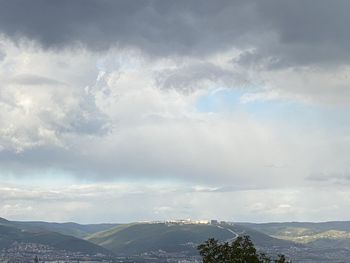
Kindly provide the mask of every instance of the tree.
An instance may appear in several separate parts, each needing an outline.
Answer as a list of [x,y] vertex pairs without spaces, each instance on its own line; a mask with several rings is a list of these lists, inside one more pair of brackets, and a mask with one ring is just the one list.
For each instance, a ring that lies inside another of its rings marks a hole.
[[286,259],[284,255],[278,255],[278,259],[273,262],[277,263],[289,263]]
[[198,249],[203,259],[203,263],[219,262],[219,260],[222,260],[224,255],[223,254],[225,250],[225,248],[220,246],[220,243],[219,245],[218,240],[213,239],[215,238],[210,238],[204,243],[198,246]]
[[287,261],[284,255],[279,255],[277,259],[273,261],[267,256],[265,254],[257,252],[255,247],[249,236],[238,236],[230,245],[228,242],[220,243],[216,239],[212,238],[209,239],[202,244],[198,246],[199,253],[202,257],[204,263],[269,263],[273,262],[278,263],[292,263]]

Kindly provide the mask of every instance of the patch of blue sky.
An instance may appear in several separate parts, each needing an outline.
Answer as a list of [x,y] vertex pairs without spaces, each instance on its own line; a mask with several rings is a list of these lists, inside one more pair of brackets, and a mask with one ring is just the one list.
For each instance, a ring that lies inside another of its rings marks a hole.
[[213,112],[215,113],[233,111],[238,110],[242,110],[250,113],[257,116],[273,117],[277,117],[281,112],[285,113],[289,111],[294,111],[303,107],[303,106],[298,104],[298,103],[274,100],[257,100],[245,102],[242,102],[241,98],[247,93],[245,89],[218,89],[204,95],[198,99],[196,103],[196,107],[199,111],[204,112]]
[[308,127],[321,127],[327,129],[350,128],[350,120],[349,116],[344,109],[326,107],[318,104],[306,103],[290,100],[265,100],[261,99],[243,102],[240,98],[247,93],[247,89],[219,89],[213,91],[198,98],[195,106],[198,111],[202,112],[225,113],[237,111],[242,111],[248,113],[253,117],[259,120],[266,121],[285,121],[292,125],[302,125]]
[[209,93],[202,96],[196,101],[196,105],[195,106],[199,111],[204,112],[221,112],[229,110],[235,110],[237,107],[240,101],[241,97],[244,93],[238,89],[234,90],[224,89],[216,89],[218,90],[214,90]]
[[42,172],[34,172],[24,175],[18,178],[16,175],[2,172],[0,176],[1,181],[5,184],[13,184],[22,186],[33,187],[60,187],[74,184],[78,182],[77,178],[73,177],[69,175],[63,171],[55,171],[51,169],[46,170],[48,171]]

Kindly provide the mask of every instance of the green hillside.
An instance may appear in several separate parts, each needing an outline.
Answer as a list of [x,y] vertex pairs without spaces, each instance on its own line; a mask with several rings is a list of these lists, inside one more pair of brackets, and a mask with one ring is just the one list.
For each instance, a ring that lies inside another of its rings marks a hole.
[[255,224],[249,223],[242,224],[243,226],[247,226],[258,231],[277,238],[291,241],[307,245],[308,246],[316,248],[339,248],[350,249],[350,221],[337,221],[335,222],[326,222],[318,223],[298,222],[274,223]]
[[212,225],[186,224],[182,225],[178,224],[152,223],[145,223],[141,224],[135,224],[121,225],[109,230],[94,234],[88,237],[87,240],[104,247],[117,254],[124,254],[129,255],[138,254],[146,252],[162,250],[168,252],[186,252],[189,254],[197,254],[196,246],[211,237],[224,241],[228,241],[240,234],[246,234],[251,236],[253,241],[258,245],[263,246],[285,246],[289,247],[294,245],[293,243],[273,238],[253,230],[240,226],[234,226],[224,225],[220,226]]
[[103,248],[90,242],[72,236],[64,235],[54,232],[44,231],[36,232],[32,232],[11,226],[9,222],[5,224],[0,224],[0,249],[9,248],[14,242],[31,243],[36,243],[50,246],[56,249],[61,250],[65,250],[75,252],[80,252],[90,254],[100,253],[105,254],[109,254],[110,252]]
[[233,224],[235,225],[229,227],[232,229],[236,232],[242,235],[246,235],[250,236],[253,242],[259,247],[267,248],[272,247],[288,248],[293,246],[304,247],[302,246],[298,246],[298,244],[293,242],[292,240],[286,240],[275,237],[256,230],[252,228],[239,224]]
[[308,222],[294,222],[272,223],[262,223],[258,224],[250,223],[238,223],[241,225],[249,227],[259,231],[273,235],[277,235],[281,230],[282,232],[288,229],[294,232],[294,230],[298,231],[301,230],[312,231],[310,232],[318,233],[326,231],[331,230],[345,231],[350,232],[350,221],[331,221],[329,222],[314,223]]

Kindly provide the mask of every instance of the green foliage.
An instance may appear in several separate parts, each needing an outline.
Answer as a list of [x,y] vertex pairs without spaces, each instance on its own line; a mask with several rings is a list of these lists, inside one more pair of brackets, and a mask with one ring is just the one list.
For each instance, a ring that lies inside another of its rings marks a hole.
[[279,255],[277,260],[272,260],[264,254],[257,252],[255,247],[249,236],[239,236],[230,244],[227,242],[223,243],[219,243],[217,239],[211,238],[202,244],[198,246],[199,253],[202,257],[204,263],[268,263],[272,262],[279,263],[288,263],[284,255]]

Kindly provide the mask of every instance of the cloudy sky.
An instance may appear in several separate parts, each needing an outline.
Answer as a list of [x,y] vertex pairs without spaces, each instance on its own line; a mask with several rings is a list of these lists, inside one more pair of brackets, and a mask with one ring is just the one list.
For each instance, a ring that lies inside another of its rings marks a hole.
[[307,221],[344,220],[350,218],[350,86],[350,15],[350,2],[346,0],[325,1],[231,0],[128,1],[96,0],[53,1],[35,0],[0,0],[0,216],[10,219],[91,222],[121,222],[177,218],[208,219],[214,218],[233,221]]

